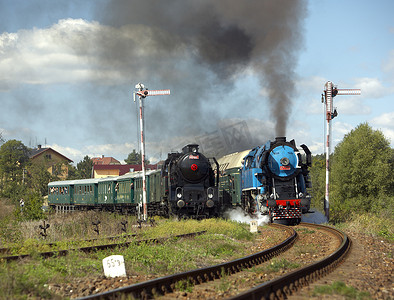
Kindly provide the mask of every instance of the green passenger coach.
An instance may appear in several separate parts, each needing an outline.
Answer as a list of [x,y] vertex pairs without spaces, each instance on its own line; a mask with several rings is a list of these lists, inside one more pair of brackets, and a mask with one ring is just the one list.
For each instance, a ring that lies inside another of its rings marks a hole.
[[74,181],[56,181],[54,182],[50,182],[48,185],[48,205],[52,206],[59,205],[72,205],[74,204],[73,197],[73,193]]
[[84,206],[93,207],[97,204],[97,193],[98,193],[97,189],[98,179],[84,179],[80,180],[75,180],[74,185],[74,205],[80,206]]

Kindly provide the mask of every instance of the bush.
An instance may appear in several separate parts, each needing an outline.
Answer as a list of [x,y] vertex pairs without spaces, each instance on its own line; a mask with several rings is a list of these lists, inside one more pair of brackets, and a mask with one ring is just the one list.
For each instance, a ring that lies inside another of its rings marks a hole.
[[25,194],[23,198],[24,202],[24,207],[19,209],[15,210],[15,214],[16,218],[20,221],[29,220],[40,220],[44,218],[44,213],[42,209],[43,202],[43,198],[41,197],[39,193],[30,191]]

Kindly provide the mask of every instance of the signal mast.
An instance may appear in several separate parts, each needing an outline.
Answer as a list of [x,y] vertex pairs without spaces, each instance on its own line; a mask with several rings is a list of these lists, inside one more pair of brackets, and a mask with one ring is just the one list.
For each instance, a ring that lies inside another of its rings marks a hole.
[[328,222],[329,220],[329,168],[330,170],[329,163],[329,158],[331,150],[331,135],[332,131],[331,124],[332,124],[331,120],[337,116],[337,110],[333,106],[333,98],[337,95],[361,95],[361,89],[339,89],[329,80],[325,85],[324,94],[322,94],[322,103],[325,103],[326,107],[325,113],[326,117],[327,124],[326,141],[326,185],[325,194],[324,207],[325,215]]
[[148,90],[142,83],[138,83],[135,87],[138,91],[133,93],[134,103],[136,100],[135,95],[139,96],[139,114],[140,128],[141,150],[141,160],[142,168],[143,190],[143,220],[146,221],[147,219],[147,205],[146,182],[145,159],[145,147],[144,126],[143,128],[144,122],[144,109],[142,100],[149,96],[166,95],[170,95],[170,90]]

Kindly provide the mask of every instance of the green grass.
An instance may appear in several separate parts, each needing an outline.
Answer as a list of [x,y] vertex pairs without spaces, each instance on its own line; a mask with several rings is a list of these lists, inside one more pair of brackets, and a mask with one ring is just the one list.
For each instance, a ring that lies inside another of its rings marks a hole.
[[379,237],[386,240],[390,242],[394,242],[394,219],[390,213],[383,212],[379,215],[369,213],[365,213],[360,215],[354,214],[348,218],[350,220],[345,223],[336,224],[336,228],[347,230],[352,230],[356,232],[360,232],[371,235]]
[[345,297],[347,299],[353,299],[362,300],[371,299],[369,293],[365,292],[361,292],[356,289],[356,288],[349,286],[347,286],[344,282],[338,281],[336,281],[330,285],[316,286],[313,292],[313,296],[324,295],[341,295]]
[[[255,238],[248,230],[248,226],[239,223],[216,219],[199,221],[192,220],[182,221],[161,220],[156,227],[151,227],[140,233],[140,238],[163,237],[170,237],[164,244],[133,244],[128,247],[110,250],[98,251],[88,254],[77,251],[70,251],[69,255],[43,259],[37,254],[43,250],[47,250],[44,242],[31,239],[27,239],[20,244],[19,251],[29,252],[32,256],[19,262],[0,262],[0,289],[4,292],[0,295],[0,299],[22,299],[35,298],[50,299],[57,298],[44,286],[51,283],[66,284],[74,280],[88,276],[93,277],[103,276],[102,259],[113,254],[120,254],[124,256],[126,271],[128,275],[152,275],[161,276],[171,273],[183,272],[233,259],[248,254],[250,242]],[[205,234],[190,238],[179,238],[171,237],[175,235],[204,230],[208,231]],[[180,283],[180,288],[189,291],[192,287],[192,283]],[[63,241],[58,244],[63,247],[76,244]]]
[[287,261],[289,260],[283,259],[279,259],[275,258],[273,259],[272,259],[271,263],[267,265],[266,270],[268,272],[277,272],[281,270],[289,270],[298,268],[300,265],[300,264],[292,262]]

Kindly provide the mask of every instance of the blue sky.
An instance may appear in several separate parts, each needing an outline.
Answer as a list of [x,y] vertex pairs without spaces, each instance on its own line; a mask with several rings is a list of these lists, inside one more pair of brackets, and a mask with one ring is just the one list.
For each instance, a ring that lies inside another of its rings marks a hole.
[[[187,44],[197,41],[188,37],[194,32],[187,27],[173,30],[173,24],[152,22],[148,14],[140,18],[126,19],[121,10],[125,7],[134,11],[154,11],[154,7],[142,7],[141,1],[130,1],[136,6],[120,5],[110,1],[17,1],[0,0],[0,131],[5,139],[16,139],[31,147],[41,144],[57,150],[77,163],[85,156],[112,156],[121,161],[134,149],[139,149],[136,106],[132,100],[135,83],[142,82],[151,89],[171,89],[171,96],[148,97],[145,103],[147,154],[152,161],[164,159],[168,151],[180,149],[186,142],[199,142],[205,149],[212,148],[221,140],[219,146],[229,151],[242,150],[242,137],[237,147],[230,147],[223,132],[231,132],[234,140],[240,132],[248,137],[245,148],[276,136],[269,89],[264,83],[266,79],[253,64],[253,60],[241,68],[239,64],[233,69],[214,62],[214,68]],[[394,20],[392,16],[394,5],[392,1],[321,1],[306,1],[296,15],[279,15],[288,20],[289,32],[294,23],[290,45],[285,39],[275,44],[272,52],[259,52],[273,54],[284,45],[295,50],[288,58],[289,76],[294,87],[288,94],[286,136],[300,144],[307,144],[314,154],[322,154],[325,135],[323,105],[320,100],[326,82],[330,80],[340,88],[361,88],[361,96],[336,96],[333,103],[338,110],[338,117],[333,120],[333,137],[334,146],[347,133],[361,123],[367,122],[375,129],[381,130],[394,147]],[[255,33],[264,27],[271,28],[269,16],[275,13],[267,12],[259,30],[241,19],[240,24]],[[229,10],[220,20],[236,20]],[[228,72],[220,78],[215,68],[224,68]],[[181,15],[174,13],[172,20],[176,26]],[[219,12],[226,1],[218,1]],[[283,91],[287,89],[288,81],[284,81]],[[271,43],[260,43],[268,48]],[[197,18],[194,22],[204,22]]]

